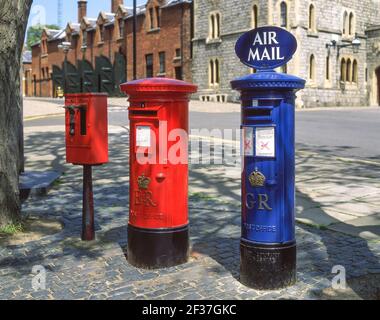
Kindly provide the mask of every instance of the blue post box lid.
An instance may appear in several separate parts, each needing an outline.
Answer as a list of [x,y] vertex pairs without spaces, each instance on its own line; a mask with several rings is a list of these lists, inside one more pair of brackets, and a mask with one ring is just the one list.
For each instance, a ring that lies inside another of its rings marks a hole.
[[263,71],[256,73],[247,75],[236,79],[230,82],[233,89],[237,90],[258,89],[277,89],[294,90],[298,90],[304,88],[305,84],[305,80],[295,76],[282,73],[275,72],[276,71],[272,70],[268,71]]

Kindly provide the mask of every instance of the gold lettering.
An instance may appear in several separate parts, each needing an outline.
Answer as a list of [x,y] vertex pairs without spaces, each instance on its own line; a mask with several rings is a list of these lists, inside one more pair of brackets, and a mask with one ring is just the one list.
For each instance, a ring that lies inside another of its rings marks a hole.
[[151,191],[146,191],[145,196],[145,205],[148,206],[156,207],[158,205],[152,200],[152,196],[153,196]]
[[258,195],[259,199],[259,205],[258,209],[261,210],[272,210],[272,209],[268,204],[269,198],[267,194],[260,194]]

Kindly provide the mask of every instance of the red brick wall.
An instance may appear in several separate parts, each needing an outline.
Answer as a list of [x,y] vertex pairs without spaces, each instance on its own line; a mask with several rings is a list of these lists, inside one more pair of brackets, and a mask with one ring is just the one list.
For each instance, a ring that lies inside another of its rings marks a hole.
[[[156,76],[159,72],[159,52],[165,52],[166,68],[165,77],[171,78],[175,78],[175,67],[183,66],[183,79],[186,81],[191,81],[190,55],[191,41],[190,28],[191,8],[191,4],[183,4],[161,9],[161,25],[159,29],[150,30],[149,8],[155,5],[157,1],[153,1],[147,4],[146,15],[142,15],[138,16],[137,31],[137,78],[146,78],[146,63],[145,58],[147,54],[153,54],[153,75]],[[127,79],[131,80],[133,76],[133,18],[127,19]],[[175,59],[176,50],[182,48],[183,61]]]
[[[192,5],[186,3],[160,9],[160,28],[150,29],[149,8],[158,6],[164,2],[160,0],[148,0],[146,14],[138,15],[137,38],[137,78],[146,78],[146,67],[145,56],[153,53],[153,75],[157,76],[160,68],[159,57],[159,52],[165,52],[165,75],[160,75],[171,78],[176,78],[175,67],[182,67],[183,80],[191,82],[191,11]],[[127,80],[133,80],[133,48],[132,28],[133,18],[124,19],[125,33],[123,38],[119,37],[119,24],[120,15],[116,15],[114,26],[105,27],[104,41],[100,43],[99,27],[93,32],[88,32],[85,59],[90,62],[95,70],[96,57],[102,55],[108,58],[114,65],[115,53],[119,52],[126,56],[126,64]],[[36,89],[37,96],[53,96],[53,87],[51,76],[54,64],[61,68],[64,60],[64,53],[57,48],[59,41],[47,42],[47,54],[41,54],[41,45],[33,47],[32,54],[32,80],[34,74],[37,78]],[[69,37],[72,44],[72,48],[67,56],[70,63],[77,67],[78,60],[83,60],[82,43],[82,31],[77,35]],[[176,49],[181,49],[182,60],[176,58]],[[46,34],[42,35],[41,41],[46,40]],[[42,70],[45,71],[45,78],[42,77]],[[32,93],[34,94],[34,83],[32,83]]]

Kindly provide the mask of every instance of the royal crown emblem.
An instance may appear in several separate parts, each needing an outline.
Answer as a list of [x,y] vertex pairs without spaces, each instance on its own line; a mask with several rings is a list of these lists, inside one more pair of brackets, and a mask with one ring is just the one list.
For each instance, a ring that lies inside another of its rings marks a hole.
[[264,175],[256,169],[256,170],[252,172],[249,176],[249,180],[252,187],[263,187],[266,179]]
[[144,174],[142,174],[142,175],[138,177],[138,185],[139,189],[148,189],[149,183],[150,185],[151,179],[149,178],[144,176]]

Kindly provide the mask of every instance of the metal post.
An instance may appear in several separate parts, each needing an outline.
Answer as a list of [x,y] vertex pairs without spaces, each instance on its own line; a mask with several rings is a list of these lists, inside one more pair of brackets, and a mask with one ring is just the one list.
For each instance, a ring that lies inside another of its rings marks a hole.
[[95,239],[94,222],[94,204],[93,199],[92,176],[92,165],[83,165],[83,203],[82,226],[82,241],[90,241]]
[[136,0],[134,0],[133,3],[133,79],[136,80],[137,78],[137,46],[136,36],[137,28],[137,5]]
[[67,94],[67,53],[65,50],[64,55],[65,53],[64,68],[64,94]]

